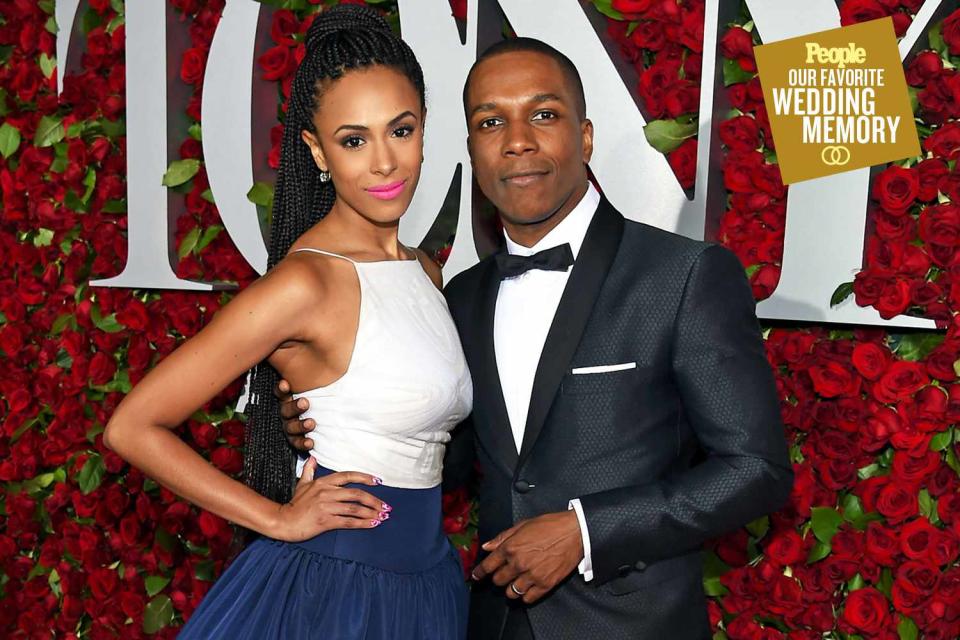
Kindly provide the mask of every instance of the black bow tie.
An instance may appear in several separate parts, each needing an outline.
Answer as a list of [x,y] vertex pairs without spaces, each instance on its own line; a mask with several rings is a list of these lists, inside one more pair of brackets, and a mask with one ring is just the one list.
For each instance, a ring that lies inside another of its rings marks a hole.
[[495,257],[501,279],[516,277],[530,270],[564,271],[574,263],[574,258],[572,250],[569,244],[565,244],[541,251],[529,256],[513,255],[506,253],[498,253]]

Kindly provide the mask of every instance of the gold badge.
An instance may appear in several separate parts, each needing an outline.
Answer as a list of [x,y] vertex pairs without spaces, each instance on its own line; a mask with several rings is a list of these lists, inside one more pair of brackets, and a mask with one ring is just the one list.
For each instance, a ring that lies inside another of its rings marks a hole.
[[891,17],[875,20],[755,47],[755,55],[783,182],[788,184],[850,170],[877,165],[920,154],[920,147]]

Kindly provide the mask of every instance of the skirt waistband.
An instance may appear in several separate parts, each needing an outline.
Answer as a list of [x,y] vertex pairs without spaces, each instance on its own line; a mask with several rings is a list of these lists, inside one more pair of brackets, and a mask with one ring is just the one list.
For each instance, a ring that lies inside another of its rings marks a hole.
[[[450,544],[442,530],[442,498],[440,486],[424,489],[413,489],[355,484],[346,484],[343,488],[356,488],[367,492],[391,506],[390,518],[375,528],[331,530],[294,544],[321,555],[353,561],[400,573],[412,573],[426,570],[438,564],[450,553]],[[330,469],[318,466],[314,478],[334,473]]]

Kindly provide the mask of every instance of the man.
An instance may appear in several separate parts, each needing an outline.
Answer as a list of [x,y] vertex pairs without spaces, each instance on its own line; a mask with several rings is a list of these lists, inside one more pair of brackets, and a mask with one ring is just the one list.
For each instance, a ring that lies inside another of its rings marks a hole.
[[[473,571],[470,635],[475,639],[710,638],[701,573],[700,544],[782,506],[789,494],[792,478],[772,374],[766,359],[751,294],[739,261],[727,250],[624,219],[587,181],[593,129],[587,117],[579,75],[568,58],[538,40],[520,38],[499,43],[483,54],[471,69],[464,92],[471,159],[479,186],[500,212],[507,248],[454,278],[444,290],[474,379],[473,416],[455,432],[444,463],[447,486],[463,483],[478,459],[480,470],[480,540],[487,555]],[[283,405],[291,440],[303,448],[302,434],[312,426],[296,421],[304,402]]]

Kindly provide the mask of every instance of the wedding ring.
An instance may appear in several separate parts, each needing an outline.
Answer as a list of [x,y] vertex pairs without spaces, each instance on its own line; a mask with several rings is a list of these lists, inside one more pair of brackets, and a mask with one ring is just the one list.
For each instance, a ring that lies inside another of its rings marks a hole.
[[511,583],[510,587],[513,592],[517,595],[519,596],[523,596],[525,592],[520,590],[516,587],[515,583]]

